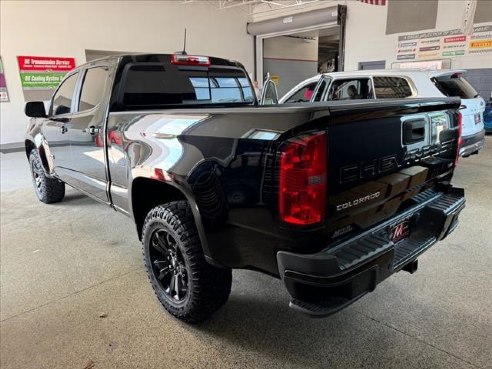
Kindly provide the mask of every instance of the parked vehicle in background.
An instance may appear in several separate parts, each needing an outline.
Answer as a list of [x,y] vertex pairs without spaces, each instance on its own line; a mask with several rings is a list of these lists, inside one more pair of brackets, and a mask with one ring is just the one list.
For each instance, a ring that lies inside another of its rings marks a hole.
[[[133,218],[143,249],[145,267],[158,299],[171,314],[184,321],[193,323],[206,319],[226,302],[231,291],[232,268],[253,269],[281,279],[291,296],[290,307],[310,315],[325,316],[342,309],[376,288],[379,283],[398,271],[416,272],[419,256],[456,229],[459,215],[465,205],[464,190],[452,186],[451,181],[457,160],[460,134],[460,100],[455,98],[395,99],[361,102],[341,101],[293,107],[280,105],[258,106],[248,75],[240,63],[219,58],[174,54],[111,56],[85,64],[70,72],[55,92],[47,113],[42,102],[27,102],[26,113],[32,119],[27,130],[25,146],[30,165],[35,192],[40,202],[51,203],[62,201],[68,184],[117,211]],[[276,100],[273,84],[267,84],[262,97],[270,103]]]
[[485,110],[485,101],[477,92],[466,80],[463,75],[465,71],[434,71],[431,80],[444,96],[457,96],[461,98],[462,105],[461,109],[462,119],[462,139],[460,145],[460,155],[465,157],[473,154],[477,154],[479,150],[483,148],[485,137],[483,114]]
[[485,110],[485,101],[467,81],[464,76],[465,70],[436,70],[432,71],[416,70],[367,70],[369,71],[337,72],[317,75],[298,84],[280,99],[278,103],[299,103],[340,100],[380,99],[391,98],[432,97],[460,97],[462,102],[461,110],[463,126],[462,139],[460,149],[460,155],[465,157],[473,154],[477,154],[484,144],[484,135],[485,135],[483,114]]
[[484,118],[484,127],[486,132],[488,133],[492,133],[492,92],[490,98],[486,106],[483,116]]

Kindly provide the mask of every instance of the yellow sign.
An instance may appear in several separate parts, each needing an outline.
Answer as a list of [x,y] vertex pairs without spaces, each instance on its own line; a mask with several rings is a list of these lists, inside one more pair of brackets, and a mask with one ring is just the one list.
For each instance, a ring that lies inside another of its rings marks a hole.
[[470,47],[471,49],[486,48],[491,48],[492,46],[492,39],[488,39],[484,40],[470,41]]
[[432,52],[428,53],[420,53],[419,52],[418,57],[423,59],[430,58],[435,58],[439,56],[439,53],[437,52]]
[[280,77],[277,75],[271,75],[270,78],[275,84],[277,86],[278,86],[280,81]]

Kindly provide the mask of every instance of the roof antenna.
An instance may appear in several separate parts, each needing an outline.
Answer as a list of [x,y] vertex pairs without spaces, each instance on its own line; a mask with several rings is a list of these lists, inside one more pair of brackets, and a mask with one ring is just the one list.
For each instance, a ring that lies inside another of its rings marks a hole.
[[185,27],[184,34],[184,41],[183,50],[179,52],[175,52],[177,53],[175,54],[188,55],[186,51],[186,44],[187,34],[187,30]]

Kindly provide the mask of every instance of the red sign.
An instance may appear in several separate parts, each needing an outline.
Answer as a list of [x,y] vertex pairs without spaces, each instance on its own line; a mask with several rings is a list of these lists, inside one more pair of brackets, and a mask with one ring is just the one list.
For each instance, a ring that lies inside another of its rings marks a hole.
[[67,72],[75,68],[75,58],[55,57],[49,57],[27,56],[18,56],[17,59],[18,59],[19,69],[22,71],[46,71],[63,72]]
[[454,36],[452,37],[445,37],[444,40],[445,43],[460,42],[466,41],[466,36]]

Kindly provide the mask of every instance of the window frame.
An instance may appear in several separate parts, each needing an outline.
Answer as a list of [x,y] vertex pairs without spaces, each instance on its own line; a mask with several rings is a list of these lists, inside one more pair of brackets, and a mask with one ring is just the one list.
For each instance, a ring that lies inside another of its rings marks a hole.
[[[108,80],[111,81],[110,74],[110,66],[106,64],[98,64],[96,65],[91,65],[81,70],[81,76],[79,76],[79,80],[77,88],[76,101],[75,111],[72,113],[81,113],[92,112],[100,108],[100,106],[104,97],[104,93],[107,87],[106,84]],[[82,91],[84,86],[85,80],[87,73],[90,69],[94,69],[96,68],[100,68],[104,69],[107,73],[107,77],[106,82],[103,87],[102,95],[100,101],[93,107],[89,109],[79,110]]]
[[[50,105],[48,113],[49,118],[69,115],[75,113],[75,101],[78,97],[79,86],[80,88],[81,69],[76,69],[71,71],[65,75],[63,80],[58,86],[55,90],[50,100]],[[70,112],[62,114],[56,115],[53,114],[54,100],[56,95],[65,82],[71,77],[76,74],[78,74],[76,80],[72,97],[71,101]]]
[[[269,105],[277,105],[279,100],[278,97],[278,93],[275,82],[270,78],[265,81],[262,91],[259,104],[262,106]],[[272,103],[266,104],[265,102],[267,99],[267,95],[269,91],[273,91],[274,98],[272,99]]]
[[[330,86],[333,80],[333,78],[327,75],[322,75],[322,78],[320,78],[314,92],[312,97],[311,102],[321,102],[325,101],[324,98],[325,95],[327,90]],[[323,91],[321,91],[320,99],[321,100],[317,101],[314,100],[318,94],[324,81],[326,84]]]

